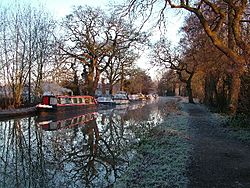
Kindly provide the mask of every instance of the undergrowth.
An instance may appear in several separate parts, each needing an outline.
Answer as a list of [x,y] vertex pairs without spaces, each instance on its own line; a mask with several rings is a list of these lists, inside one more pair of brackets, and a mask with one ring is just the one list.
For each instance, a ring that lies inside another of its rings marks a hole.
[[229,118],[227,124],[228,122],[228,124],[230,127],[239,128],[249,129],[250,131],[250,119],[249,114],[245,114],[241,113],[242,114],[236,114],[236,115]]
[[241,141],[246,142],[250,142],[250,118],[249,114],[238,114],[234,116],[228,118],[226,122],[226,125],[229,129],[229,133],[232,137],[236,138]]

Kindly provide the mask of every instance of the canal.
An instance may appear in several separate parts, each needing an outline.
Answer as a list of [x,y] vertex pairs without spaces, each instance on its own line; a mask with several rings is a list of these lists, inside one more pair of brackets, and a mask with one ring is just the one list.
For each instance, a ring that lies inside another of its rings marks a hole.
[[119,106],[112,108],[101,108],[93,111],[83,112],[80,114],[54,119],[40,120],[39,116],[27,117],[16,119],[12,119],[0,122],[0,187],[110,187],[122,175],[128,166],[136,151],[134,146],[138,143],[141,137],[162,121],[164,114],[164,98],[160,98],[156,100],[134,103],[124,106]]

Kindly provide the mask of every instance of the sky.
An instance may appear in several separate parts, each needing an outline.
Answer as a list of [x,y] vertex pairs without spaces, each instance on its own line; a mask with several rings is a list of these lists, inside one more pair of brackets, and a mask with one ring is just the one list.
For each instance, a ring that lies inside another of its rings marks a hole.
[[[109,4],[109,0],[40,0],[40,2],[44,3],[49,10],[52,11],[53,14],[58,17],[62,17],[70,13],[72,9],[73,6],[86,5],[93,7],[104,7],[108,5]],[[33,0],[31,1],[35,1],[37,0]],[[110,2],[114,2],[113,0]]]
[[[62,19],[62,18],[70,13],[73,7],[73,6],[86,5],[94,7],[100,7],[104,9],[106,8],[109,3],[113,3],[117,4],[125,2],[127,0],[0,0],[0,7],[2,3],[3,5],[15,2],[27,2],[36,5],[34,6],[44,5],[47,10],[57,19]],[[167,24],[167,32],[166,34],[169,40],[175,45],[177,45],[180,35],[179,37],[178,31],[183,21],[183,15],[178,15],[175,13],[171,12],[167,15],[169,18]],[[137,61],[137,65],[141,68],[145,69],[150,69],[149,74],[150,72],[150,76],[154,79],[157,79],[156,74],[155,75],[156,69],[151,69],[147,55],[148,51],[146,51],[141,53],[141,58]],[[157,40],[159,37],[159,32],[155,32],[153,36],[152,37],[153,40]]]

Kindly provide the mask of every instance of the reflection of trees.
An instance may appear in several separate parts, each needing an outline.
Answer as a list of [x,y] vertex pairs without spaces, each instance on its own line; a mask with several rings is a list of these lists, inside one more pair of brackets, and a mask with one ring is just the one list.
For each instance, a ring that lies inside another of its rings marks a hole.
[[88,122],[53,131],[44,131],[41,127],[35,126],[34,118],[29,118],[18,120],[13,120],[6,122],[0,122],[0,187],[47,187],[51,186],[66,187],[102,187],[111,186],[122,174],[128,165],[130,160],[133,156],[134,151],[131,149],[131,145],[137,143],[137,139],[147,133],[161,120],[160,111],[156,105],[151,104],[144,107],[142,106],[136,109],[114,110],[108,113],[100,114],[95,118]]
[[32,118],[23,119],[22,125],[20,120],[16,120],[4,122],[0,122],[0,145],[1,149],[0,172],[1,173],[0,180],[0,187],[33,187],[44,186],[46,177],[45,171],[44,160],[42,149],[42,136],[40,131],[31,127],[31,123],[35,124]]
[[149,101],[149,103],[140,107],[136,109],[131,110],[126,114],[125,119],[129,121],[129,129],[134,133],[136,138],[142,138],[143,136],[144,135],[151,131],[151,129],[157,125],[162,122],[162,116],[163,118],[164,114],[162,114],[162,109],[158,107],[164,102],[157,103],[159,102],[154,102],[150,103]]
[[[59,159],[61,165],[65,166],[66,164],[70,164],[70,169],[65,169],[64,167],[64,172],[66,173],[75,181],[75,185],[80,185],[80,184],[83,180],[85,185],[90,185],[91,183],[94,179],[97,173],[96,165],[95,164],[98,153],[97,152],[98,148],[99,132],[96,123],[95,119],[90,121],[85,125],[79,128],[79,133],[82,133],[83,137],[82,138],[76,135],[75,134],[75,138],[71,138],[71,142],[69,147],[68,148],[65,144],[61,149],[63,154],[64,152],[64,156],[61,161]],[[74,143],[77,142],[77,144]]]
[[[74,186],[82,187],[83,184],[88,187],[108,185],[112,184],[119,175],[120,168],[123,164],[129,160],[120,154],[126,151],[120,151],[123,149],[117,140],[120,136],[114,136],[114,134],[107,134],[111,136],[105,136],[106,130],[101,132],[98,127],[96,120],[95,119],[78,128],[78,134],[72,134],[73,138],[72,137],[68,138],[67,143],[63,143],[58,149],[57,153],[63,153],[63,157],[54,159],[55,161],[59,161],[59,166],[63,166],[63,169],[59,169],[64,171],[64,177],[67,177],[67,181],[65,181],[64,185],[74,182]],[[117,129],[116,134],[121,134]],[[112,131],[113,126],[108,126],[111,127],[111,133]]]

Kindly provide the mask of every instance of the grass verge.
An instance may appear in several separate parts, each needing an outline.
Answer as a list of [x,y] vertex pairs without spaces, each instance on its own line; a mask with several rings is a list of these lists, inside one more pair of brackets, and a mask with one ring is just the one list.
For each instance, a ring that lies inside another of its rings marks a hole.
[[176,104],[170,103],[172,104],[165,104],[167,105],[165,109],[168,109],[167,115],[164,119],[163,123],[153,128],[145,135],[140,140],[137,146],[137,153],[131,163],[127,170],[119,180],[115,183],[114,187],[120,188],[125,187],[186,187],[188,182],[186,171],[188,163],[191,148],[189,140],[188,131],[188,122],[187,124],[188,117],[178,109]]

